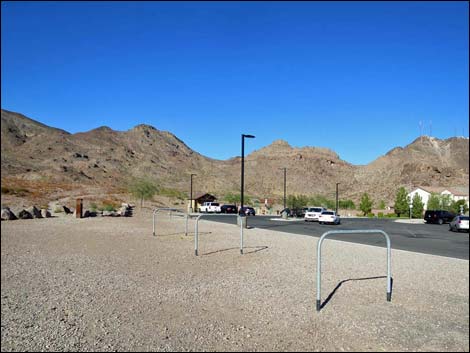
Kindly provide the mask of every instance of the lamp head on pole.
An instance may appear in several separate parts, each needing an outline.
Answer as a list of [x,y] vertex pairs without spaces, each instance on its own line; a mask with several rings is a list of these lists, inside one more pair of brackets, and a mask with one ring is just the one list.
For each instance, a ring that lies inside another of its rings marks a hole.
[[255,136],[253,135],[249,135],[243,134],[241,135],[245,138],[255,138]]

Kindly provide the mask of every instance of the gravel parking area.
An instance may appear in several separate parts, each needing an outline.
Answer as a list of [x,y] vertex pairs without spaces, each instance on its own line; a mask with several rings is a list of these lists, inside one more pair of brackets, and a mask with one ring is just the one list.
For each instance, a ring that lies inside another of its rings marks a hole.
[[152,236],[152,211],[136,209],[133,218],[113,218],[109,217],[78,219],[67,216],[45,219],[1,221],[1,351],[353,351],[469,351],[469,262],[464,260],[392,250],[393,293],[391,302],[386,302],[386,249],[332,240],[324,241],[322,271],[322,302],[331,297],[320,312],[315,311],[316,281],[316,247],[318,238],[259,229],[245,230],[245,255],[239,255],[239,228],[232,225],[201,220],[199,226],[200,238],[199,257],[194,256],[194,221],[189,222],[191,234],[184,236],[184,219],[158,215],[157,236]]

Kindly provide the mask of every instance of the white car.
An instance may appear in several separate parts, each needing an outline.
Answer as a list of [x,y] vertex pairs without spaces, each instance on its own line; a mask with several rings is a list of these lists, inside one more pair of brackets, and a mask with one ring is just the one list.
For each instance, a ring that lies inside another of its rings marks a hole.
[[340,218],[338,215],[337,216],[335,211],[325,211],[321,213],[318,220],[320,224],[328,223],[331,224],[340,224]]
[[309,207],[305,214],[304,218],[306,222],[317,221],[318,221],[320,216],[323,211],[326,211],[326,209],[322,207]]
[[449,230],[452,231],[458,231],[458,232],[462,230],[468,232],[469,232],[469,216],[457,215],[449,224]]
[[199,211],[201,213],[220,213],[221,211],[220,204],[216,202],[205,202],[200,206]]

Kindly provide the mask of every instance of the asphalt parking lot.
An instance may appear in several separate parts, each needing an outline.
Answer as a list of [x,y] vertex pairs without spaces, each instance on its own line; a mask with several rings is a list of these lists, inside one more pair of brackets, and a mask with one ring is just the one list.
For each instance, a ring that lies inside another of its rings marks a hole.
[[[271,229],[293,234],[299,234],[318,237],[330,230],[354,230],[377,229],[383,230],[390,236],[392,249],[396,249],[469,260],[469,232],[460,233],[450,232],[448,224],[441,225],[433,224],[413,224],[396,222],[392,219],[342,218],[340,225],[321,225],[316,222],[307,222],[303,220],[291,221],[281,221],[278,216],[256,216],[247,218],[248,227],[264,229]],[[332,239],[377,246],[386,247],[384,237],[379,234],[339,234],[328,237]],[[227,223],[236,224],[236,215],[230,217],[211,215],[208,220]]]

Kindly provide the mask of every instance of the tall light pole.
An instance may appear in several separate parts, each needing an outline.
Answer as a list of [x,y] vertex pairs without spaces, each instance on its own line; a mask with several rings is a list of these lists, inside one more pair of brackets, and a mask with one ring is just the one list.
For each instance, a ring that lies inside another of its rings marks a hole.
[[245,215],[242,211],[244,203],[244,139],[247,138],[255,138],[255,136],[251,135],[242,134],[241,137],[241,197],[240,201],[241,201],[240,209],[239,213],[241,217]]
[[190,183],[190,213],[193,212],[193,197],[192,199],[193,192],[192,192],[193,190],[192,185],[193,187],[193,176],[196,176],[196,174],[191,174],[190,177],[191,182]]
[[338,185],[341,183],[336,183],[336,215],[338,215],[338,204],[339,206],[338,197]]
[[279,168],[284,171],[284,194],[283,205],[283,209],[286,209],[286,169],[288,168],[283,167],[285,168]]

